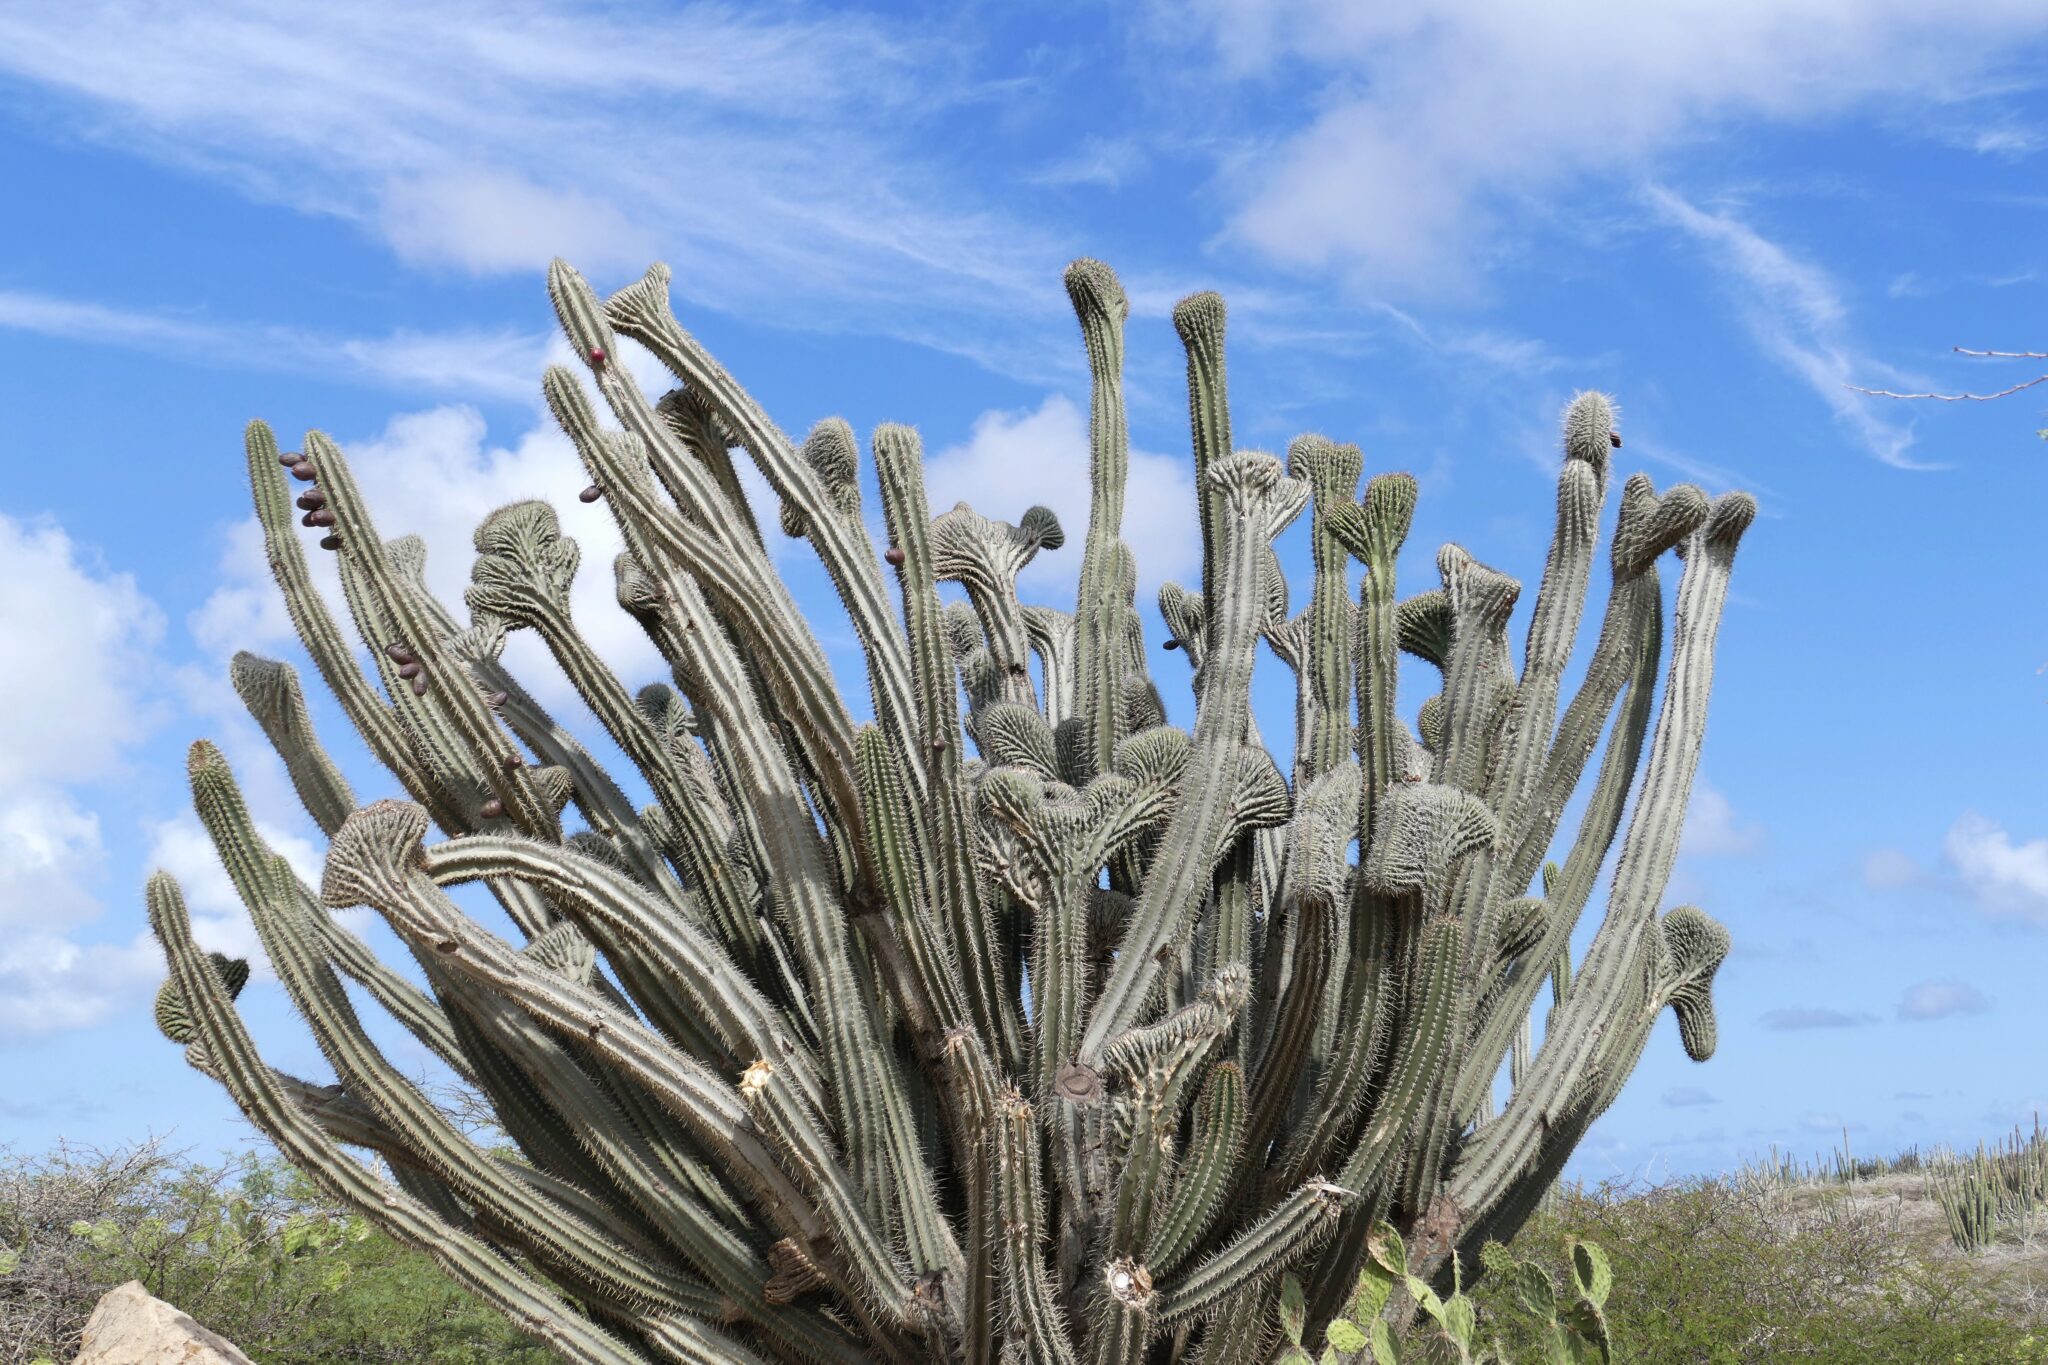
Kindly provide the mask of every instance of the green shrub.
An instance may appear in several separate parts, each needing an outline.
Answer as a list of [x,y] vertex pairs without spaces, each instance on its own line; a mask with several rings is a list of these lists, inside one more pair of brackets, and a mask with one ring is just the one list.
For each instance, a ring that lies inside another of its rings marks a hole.
[[[1605,1307],[1618,1357],[1634,1365],[1752,1365],[1761,1362],[1825,1365],[2039,1365],[2048,1359],[2048,1326],[2035,1307],[2002,1299],[1998,1282],[1957,1257],[1931,1253],[1900,1231],[1897,1201],[1824,1186],[1776,1187],[1702,1178],[1641,1192],[1619,1187],[1562,1188],[1510,1247],[1516,1255],[1548,1260],[1571,1238],[1593,1239],[1606,1249],[1614,1265],[1614,1289]],[[1491,1277],[1473,1291],[1484,1321],[1498,1326],[1510,1360],[1541,1360],[1535,1339],[1507,1311],[1511,1285]]]
[[317,1196],[303,1176],[279,1161],[250,1156],[212,1167],[185,1162],[150,1143],[109,1153],[71,1146],[25,1160],[0,1151],[0,1365],[71,1359],[95,1302],[106,1289],[132,1278],[267,1365],[340,1365],[406,1361],[427,1365],[550,1365],[554,1358],[451,1283],[427,1257],[404,1248]]

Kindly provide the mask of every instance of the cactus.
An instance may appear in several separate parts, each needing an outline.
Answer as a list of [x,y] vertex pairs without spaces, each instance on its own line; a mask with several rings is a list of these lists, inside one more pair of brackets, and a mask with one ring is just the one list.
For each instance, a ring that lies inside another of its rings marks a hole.
[[[1285,1343],[1275,1365],[1397,1365],[1404,1359],[1468,1365],[1508,1365],[1508,1357],[1498,1344],[1481,1347],[1477,1309],[1464,1293],[1460,1263],[1454,1253],[1451,1259],[1451,1293],[1440,1297],[1430,1284],[1410,1272],[1406,1247],[1397,1229],[1383,1221],[1368,1237],[1369,1261],[1360,1273],[1346,1312],[1329,1320],[1320,1357],[1305,1349],[1306,1303],[1301,1282],[1292,1274],[1284,1275],[1278,1309]],[[1573,1238],[1568,1245],[1571,1262],[1571,1295],[1563,1304],[1549,1273],[1535,1261],[1517,1259],[1500,1243],[1488,1243],[1481,1252],[1481,1265],[1513,1286],[1519,1308],[1532,1318],[1546,1365],[1607,1365],[1614,1356],[1603,1308],[1613,1280],[1604,1252],[1594,1243]],[[1416,1331],[1397,1337],[1393,1322],[1420,1313]]]
[[[197,743],[188,766],[196,810],[336,1080],[320,1085],[265,1064],[233,1004],[246,970],[199,952],[175,882],[152,878],[147,904],[172,969],[158,1014],[187,1057],[313,1178],[574,1361],[1244,1362],[1277,1350],[1263,1305],[1283,1274],[1303,1269],[1308,1320],[1336,1320],[1384,1226],[1407,1233],[1423,1278],[1514,1232],[1626,1079],[1666,1004],[1694,1058],[1715,1046],[1710,986],[1728,935],[1690,906],[1658,914],[1697,762],[1728,571],[1754,502],[1631,478],[1622,489],[1605,616],[1582,683],[1564,686],[1593,570],[1616,417],[1606,397],[1583,393],[1566,411],[1556,533],[1518,669],[1507,636],[1520,585],[1447,545],[1433,587],[1403,597],[1395,581],[1418,490],[1408,474],[1363,475],[1359,449],[1308,435],[1281,460],[1232,445],[1221,299],[1198,294],[1173,313],[1186,352],[1204,580],[1159,600],[1196,698],[1192,729],[1170,726],[1151,672],[1122,523],[1128,450],[1121,373],[1127,300],[1109,268],[1083,260],[1066,274],[1092,371],[1092,502],[1072,612],[1019,602],[1017,573],[1068,534],[1044,507],[1003,522],[964,505],[934,517],[915,431],[884,425],[869,442],[886,548],[876,553],[855,433],[830,420],[793,442],[671,315],[665,267],[606,299],[558,262],[549,289],[581,374],[551,368],[542,389],[627,547],[612,566],[619,600],[669,662],[671,678],[633,691],[589,649],[569,606],[580,554],[543,503],[503,507],[480,525],[463,611],[427,591],[419,542],[382,535],[340,448],[318,432],[285,456],[260,422],[245,441],[257,512],[286,607],[319,677],[400,796],[363,804],[329,756],[292,667],[239,655],[233,681],[330,845],[319,886],[304,885],[264,841],[221,752]],[[817,553],[865,656],[867,703],[845,700],[742,492],[734,452],[753,462],[779,502],[775,523]],[[379,1050],[361,1013],[394,1017],[498,1118],[516,1156],[482,1150]],[[500,662],[509,631],[535,633],[638,778],[627,792]],[[1298,735],[1284,772],[1254,728],[1248,689],[1261,640],[1299,676]],[[1273,540],[1306,510],[1315,578],[1307,605],[1293,614]],[[313,585],[292,496],[336,560],[357,645]],[[330,915],[360,905],[384,917],[413,960],[387,966]],[[1635,791],[1604,916],[1577,962],[1569,947]],[[1439,668],[1443,687],[1409,719],[1394,697],[1401,650]],[[1530,893],[1601,736],[1609,736],[1576,835]],[[615,360],[623,337],[649,350],[679,382],[656,400]],[[1659,569],[1666,550],[1684,561],[1668,650]],[[1525,1029],[1543,982],[1556,983],[1541,1037]],[[453,899],[462,886],[496,904],[488,924]],[[375,1153],[388,1180],[342,1149]]]

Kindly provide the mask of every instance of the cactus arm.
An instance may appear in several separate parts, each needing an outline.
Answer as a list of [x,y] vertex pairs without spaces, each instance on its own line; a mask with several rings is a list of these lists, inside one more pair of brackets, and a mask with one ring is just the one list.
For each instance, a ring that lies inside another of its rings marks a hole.
[[1077,701],[1074,689],[1072,664],[1076,626],[1074,614],[1032,604],[1023,608],[1024,625],[1032,650],[1039,656],[1044,687],[1043,707],[1047,720],[1056,727],[1076,714]]
[[255,509],[264,537],[267,558],[294,629],[331,693],[379,763],[390,770],[409,794],[426,804],[431,789],[394,714],[363,675],[350,648],[309,573],[297,531],[274,435],[265,423],[253,420],[247,427],[245,447]]
[[1041,549],[1058,549],[1064,542],[1064,533],[1055,515],[1044,507],[1029,508],[1019,526],[988,519],[962,502],[933,522],[931,540],[934,574],[941,581],[958,581],[964,586],[983,631],[1005,700],[1036,708],[1027,662],[1028,636],[1016,586],[1019,573]]
[[1173,310],[1173,322],[1186,354],[1194,480],[1203,553],[1201,582],[1206,593],[1220,589],[1224,549],[1222,525],[1226,513],[1221,499],[1208,480],[1209,471],[1233,452],[1225,353],[1227,310],[1223,298],[1212,292],[1202,292],[1181,300]]
[[[785,628],[781,600],[700,525],[662,510],[647,479],[645,446],[629,435],[593,443],[578,440],[578,447],[620,519],[633,521],[637,535],[699,584],[740,646],[753,654],[751,673],[778,704],[805,764],[822,786],[828,820],[849,836],[858,836],[860,815],[851,762],[852,723],[832,686],[831,672],[812,636]],[[559,389],[550,387],[551,402]]]
[[[1361,778],[1357,763],[1349,761],[1312,782],[1302,793],[1289,829],[1288,876],[1283,895],[1288,911],[1293,950],[1291,965],[1272,1010],[1273,1019],[1256,1066],[1244,1141],[1247,1152],[1263,1152],[1280,1125],[1301,1078],[1335,963],[1338,917],[1350,902],[1347,854]],[[1333,1083],[1326,1087],[1332,1105],[1349,1106],[1355,1102],[1347,1088]],[[1255,1182],[1262,1163],[1248,1162],[1241,1180]],[[1362,1070],[1374,1060],[1368,1050]]]
[[916,734],[898,738],[898,769],[921,767],[926,774],[928,890],[954,957],[964,970],[967,1001],[977,1032],[1005,1070],[1015,1070],[1025,1053],[1016,1010],[998,973],[994,923],[980,892],[972,861],[973,833],[960,771],[958,690],[936,587],[928,506],[923,485],[921,446],[914,430],[886,425],[875,432],[872,443],[886,522],[893,545],[904,554],[897,569],[915,682]]
[[[1544,934],[1526,956],[1527,963],[1562,963],[1568,976],[1570,936],[1590,896],[1623,817],[1648,730],[1662,648],[1662,604],[1654,567],[1640,575],[1632,592],[1615,606],[1634,622],[1631,670],[1608,743],[1570,853],[1555,878],[1547,877]],[[1519,966],[1480,1023],[1460,1081],[1459,1112],[1475,1114],[1482,1093],[1488,1092],[1515,1023],[1527,1020],[1541,985],[1541,975]],[[1521,1075],[1529,1074],[1526,1060]]]
[[655,406],[684,448],[705,467],[725,497],[728,506],[754,542],[765,550],[765,544],[730,455],[730,445],[736,441],[718,414],[704,398],[686,388],[677,387],[658,400]]
[[1353,503],[1362,471],[1362,455],[1356,446],[1340,445],[1315,437],[1300,437],[1290,446],[1290,471],[1309,485],[1314,507],[1311,541],[1314,564],[1313,593],[1303,632],[1302,666],[1306,681],[1296,782],[1298,786],[1343,763],[1350,753],[1354,631],[1346,575],[1350,555],[1329,527],[1329,518],[1337,507]]
[[[267,953],[302,1016],[307,1020],[341,1084],[363,1100],[450,1190],[539,1258],[603,1297],[617,1297],[677,1310],[704,1312],[708,1295],[654,1261],[619,1250],[622,1233],[607,1217],[595,1223],[579,1220],[569,1209],[543,1201],[532,1186],[515,1181],[464,1137],[389,1064],[361,1028],[336,976],[294,926],[300,889],[284,861],[258,847],[237,848],[227,828],[234,816],[217,812],[208,822],[261,936]],[[195,801],[205,812],[236,801],[224,764],[214,761],[194,770]],[[268,861],[258,880],[257,860]]]
[[1122,386],[1124,328],[1129,303],[1115,273],[1098,261],[1083,259],[1070,264],[1064,277],[1085,342],[1091,378],[1090,457],[1091,505],[1080,573],[1073,668],[1076,685],[1076,715],[1083,721],[1091,772],[1107,769],[1120,733],[1124,669],[1123,629],[1128,606],[1121,589],[1124,548],[1121,533],[1129,460],[1128,433]]
[[[825,1232],[846,1254],[844,1296],[883,1315],[885,1327],[901,1326],[907,1297],[873,1274],[894,1264],[885,1240],[874,1228],[835,1151],[800,1103],[779,1100],[793,1094],[785,1084],[774,1087],[772,1149],[758,1137],[747,1100],[693,1059],[664,1046],[653,1032],[588,988],[545,971],[463,917],[418,866],[425,816],[415,808],[385,801],[356,812],[331,848],[321,896],[329,905],[366,903],[385,915],[400,935],[436,953],[442,962],[549,1029],[579,1039],[580,1046],[614,1066],[682,1123],[768,1210],[807,1240]],[[758,1302],[765,1269],[750,1283],[732,1284],[726,1261],[707,1257],[706,1272],[722,1291],[743,1303]],[[785,1162],[813,1176],[816,1202],[786,1174]]]
[[1240,1289],[1289,1266],[1311,1252],[1332,1233],[1345,1208],[1356,1198],[1350,1190],[1319,1180],[1302,1186],[1236,1239],[1193,1266],[1184,1276],[1161,1287],[1158,1292],[1162,1301],[1154,1310],[1157,1321],[1164,1326],[1207,1314]]
[[1246,452],[1220,464],[1210,477],[1225,489],[1231,511],[1226,526],[1226,582],[1220,605],[1215,654],[1204,666],[1217,670],[1202,690],[1195,730],[1196,753],[1180,803],[1161,838],[1161,848],[1132,913],[1118,957],[1097,999],[1079,1050],[1083,1062],[1095,1066],[1108,1039],[1128,1028],[1148,1002],[1159,980],[1161,951],[1178,942],[1191,907],[1209,886],[1214,856],[1234,817],[1228,803],[1247,717],[1250,673],[1263,607],[1256,594],[1265,520],[1281,469],[1271,457]]
[[316,737],[296,672],[290,665],[244,652],[238,652],[230,662],[230,680],[248,711],[285,764],[288,775],[308,814],[324,834],[332,834],[356,804],[351,788]]
[[1716,500],[1704,524],[1685,539],[1674,646],[1643,782],[1624,841],[1606,916],[1532,1066],[1528,1082],[1511,1097],[1500,1118],[1476,1138],[1452,1178],[1459,1207],[1483,1211],[1535,1157],[1545,1128],[1557,1122],[1585,1085],[1608,1018],[1640,975],[1636,965],[1642,937],[1654,927],[1654,900],[1668,880],[1704,733],[1706,694],[1712,679],[1715,643],[1735,547],[1755,516],[1755,502],[1746,495],[1735,494]]
[[698,926],[653,904],[624,876],[568,849],[539,845],[531,841],[481,835],[441,842],[425,852],[422,869],[440,887],[507,877],[527,881],[554,893],[553,902],[577,920],[600,946],[622,940],[651,962],[662,964],[665,978],[684,992],[691,1007],[737,1057],[773,1057],[817,1110],[827,1107],[815,1059],[788,1019],[759,992],[717,941]]
[[1223,1209],[1244,1144],[1246,1099],[1242,1068],[1228,1060],[1212,1067],[1198,1097],[1190,1140],[1163,1216],[1156,1222],[1144,1259],[1155,1275],[1170,1275],[1205,1237]]
[[[1075,1365],[1073,1346],[1045,1267],[1043,1246],[1046,1239],[1045,1198],[1039,1127],[1033,1107],[1014,1087],[1000,1085],[988,1054],[970,1030],[957,1030],[947,1038],[946,1055],[972,1105],[973,1119],[988,1146],[991,1187],[1001,1230],[1001,1270],[997,1278],[1004,1324],[1009,1337],[1023,1346],[1031,1360]],[[966,1330],[994,1339],[993,1323],[968,1320]]]
[[[1542,771],[1541,759],[1555,729],[1562,676],[1580,628],[1604,502],[1614,414],[1605,396],[1588,392],[1575,398],[1565,417],[1565,457],[1558,481],[1555,528],[1524,649],[1524,667],[1501,740],[1501,753],[1490,798],[1514,849],[1530,822],[1529,802]],[[1526,884],[1503,889],[1510,897],[1526,890]]]
[[427,1253],[460,1284],[496,1306],[521,1327],[580,1365],[638,1365],[638,1356],[618,1340],[566,1309],[549,1293],[520,1274],[478,1238],[448,1227],[414,1199],[374,1178],[366,1168],[344,1156],[301,1110],[280,1093],[249,1039],[220,980],[192,940],[189,918],[175,880],[160,872],[150,879],[147,895],[151,925],[163,948],[208,1060],[252,1121],[275,1141],[291,1161],[323,1187],[404,1244]]
[[[642,344],[715,411],[753,459],[773,489],[799,515],[865,647],[877,712],[882,716],[912,714],[911,673],[900,636],[895,633],[886,590],[857,507],[858,496],[850,459],[841,469],[842,477],[827,479],[824,469],[801,457],[757,403],[675,318],[668,299],[668,271],[657,265],[642,281],[613,295],[603,306],[609,324]],[[599,365],[599,384],[620,415],[635,430],[620,404],[633,382],[624,366]],[[851,434],[842,426],[846,456],[852,456]]]
[[748,948],[757,942],[752,909],[725,863],[726,834],[645,714],[575,628],[569,614],[568,591],[577,560],[575,541],[561,536],[552,507],[532,501],[502,508],[490,515],[475,533],[478,553],[466,599],[480,619],[533,628],[593,714],[648,781],[684,854],[684,869],[728,938]]

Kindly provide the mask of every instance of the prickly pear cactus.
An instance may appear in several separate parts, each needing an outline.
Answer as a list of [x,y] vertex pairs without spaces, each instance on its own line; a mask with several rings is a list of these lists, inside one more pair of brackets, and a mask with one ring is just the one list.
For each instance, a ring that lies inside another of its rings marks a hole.
[[[634,688],[597,657],[569,605],[581,555],[543,503],[504,506],[479,526],[465,600],[442,602],[423,583],[424,546],[380,529],[340,448],[317,431],[285,454],[260,422],[247,431],[248,471],[272,566],[309,661],[359,742],[389,774],[385,793],[357,793],[331,758],[292,666],[240,655],[232,680],[330,844],[320,884],[304,885],[264,842],[222,753],[202,741],[189,755],[193,800],[288,992],[335,1074],[323,1085],[265,1063],[233,1004],[238,981],[196,949],[176,883],[152,878],[147,901],[171,966],[165,1027],[297,1165],[573,1360],[1050,1362],[1261,1361],[1278,1348],[1264,1304],[1295,1268],[1308,1321],[1334,1320],[1401,1228],[1425,1278],[1451,1254],[1512,1234],[1625,1081],[1666,1005],[1695,1058],[1714,1047],[1710,985],[1728,936],[1697,909],[1659,911],[1702,743],[1722,602],[1753,501],[1629,478],[1603,555],[1616,417],[1606,397],[1583,393],[1565,412],[1554,540],[1518,660],[1508,634],[1521,586],[1453,544],[1404,592],[1416,481],[1321,435],[1297,438],[1283,459],[1233,444],[1221,299],[1197,294],[1173,312],[1186,356],[1203,579],[1160,593],[1170,658],[1196,695],[1192,728],[1167,723],[1125,541],[1124,291],[1107,266],[1081,260],[1065,276],[1093,375],[1089,525],[1064,529],[1047,509],[928,507],[916,431],[826,421],[792,440],[672,316],[663,267],[606,299],[559,263],[549,289],[581,372],[551,368],[542,389],[627,547],[608,569],[671,674]],[[498,1118],[517,1158],[482,1151],[374,1044],[365,1011],[395,1018]],[[865,655],[865,696],[840,696],[815,627],[775,569],[774,535],[809,542]],[[510,632],[538,636],[634,775],[623,785],[504,666]],[[1262,644],[1296,673],[1298,732],[1278,762],[1253,725],[1248,690]],[[1073,538],[1080,588],[1070,611],[1019,600],[1018,573]],[[331,916],[360,905],[384,917],[411,957],[384,963]],[[1273,541],[1304,515],[1313,582],[1294,604]],[[1413,708],[1395,697],[1402,650],[1437,668],[1442,688]],[[1618,868],[1587,950],[1567,951],[1617,837]],[[628,342],[647,348],[677,383],[652,397],[616,359]],[[1564,684],[1596,577],[1606,606],[1581,682]],[[345,619],[314,588],[309,555],[338,560]],[[749,505],[738,462],[756,467],[779,506]],[[468,886],[496,905],[487,923],[452,898]],[[1555,983],[1539,1047],[1529,1026],[1543,983]],[[1573,833],[1558,826],[1589,770],[1592,784]],[[1668,624],[1660,573],[1682,563]]]

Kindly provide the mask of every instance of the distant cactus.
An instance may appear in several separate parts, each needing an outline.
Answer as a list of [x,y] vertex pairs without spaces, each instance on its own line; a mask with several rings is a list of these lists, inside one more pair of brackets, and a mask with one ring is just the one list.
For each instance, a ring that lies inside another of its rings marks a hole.
[[[263,1062],[231,1002],[240,978],[196,949],[176,883],[156,875],[147,900],[172,968],[165,1027],[295,1164],[573,1360],[1069,1362],[1264,1361],[1278,1348],[1265,1304],[1312,1251],[1304,1312],[1318,1325],[1339,1316],[1383,1225],[1408,1235],[1422,1275],[1518,1228],[1628,1077],[1665,1005],[1696,1059],[1715,1046],[1709,984],[1729,945],[1724,929],[1690,906],[1658,915],[1696,770],[1730,565],[1755,503],[1631,478],[1622,489],[1605,616],[1582,683],[1565,699],[1617,438],[1608,400],[1584,393],[1566,411],[1555,535],[1518,671],[1507,636],[1520,585],[1450,545],[1436,557],[1438,586],[1403,599],[1394,581],[1417,493],[1406,473],[1362,478],[1358,448],[1304,435],[1282,461],[1233,445],[1220,298],[1197,294],[1173,312],[1188,358],[1202,591],[1165,587],[1159,605],[1197,696],[1192,730],[1172,726],[1151,677],[1123,518],[1128,450],[1121,374],[1127,299],[1107,267],[1082,260],[1066,273],[1093,374],[1091,500],[1073,612],[1019,602],[1018,572],[1067,536],[1043,507],[1004,523],[962,506],[933,518],[915,431],[885,425],[870,440],[886,548],[878,554],[854,432],[836,419],[793,442],[671,316],[664,267],[605,301],[560,263],[549,288],[583,377],[552,368],[542,388],[627,546],[613,566],[619,600],[669,662],[671,678],[633,691],[597,658],[570,612],[579,551],[540,502],[502,507],[477,528],[466,619],[426,590],[420,542],[379,533],[342,451],[318,432],[284,456],[260,422],[246,438],[257,512],[291,620],[340,710],[405,797],[363,805],[323,747],[291,667],[239,655],[232,680],[331,846],[319,887],[304,886],[263,839],[220,752],[195,744],[189,770],[197,810],[337,1083],[303,1081]],[[846,702],[741,490],[732,451],[751,459],[781,504],[771,520],[816,551],[866,657],[867,702]],[[495,1111],[516,1158],[479,1149],[377,1046],[358,1011],[374,1002]],[[630,796],[502,665],[509,631],[538,635],[637,776]],[[1253,727],[1249,683],[1262,639],[1298,676],[1297,735],[1284,772]],[[372,674],[312,584],[296,514],[331,552]],[[1271,542],[1306,509],[1315,576],[1296,613]],[[361,904],[383,915],[417,970],[382,964],[329,911]],[[1576,963],[1569,944],[1635,792],[1604,917]],[[1444,684],[1407,723],[1394,695],[1399,650],[1437,666]],[[652,351],[681,385],[654,402],[615,359],[624,336]],[[1529,894],[1602,735],[1608,737],[1575,838]],[[1668,650],[1658,563],[1683,559]],[[449,895],[474,883],[503,912],[482,923]],[[1549,979],[1557,998],[1537,1043],[1523,1027]],[[1512,1049],[1515,1083],[1496,1113],[1495,1084]],[[387,1182],[340,1148],[381,1156]]]

